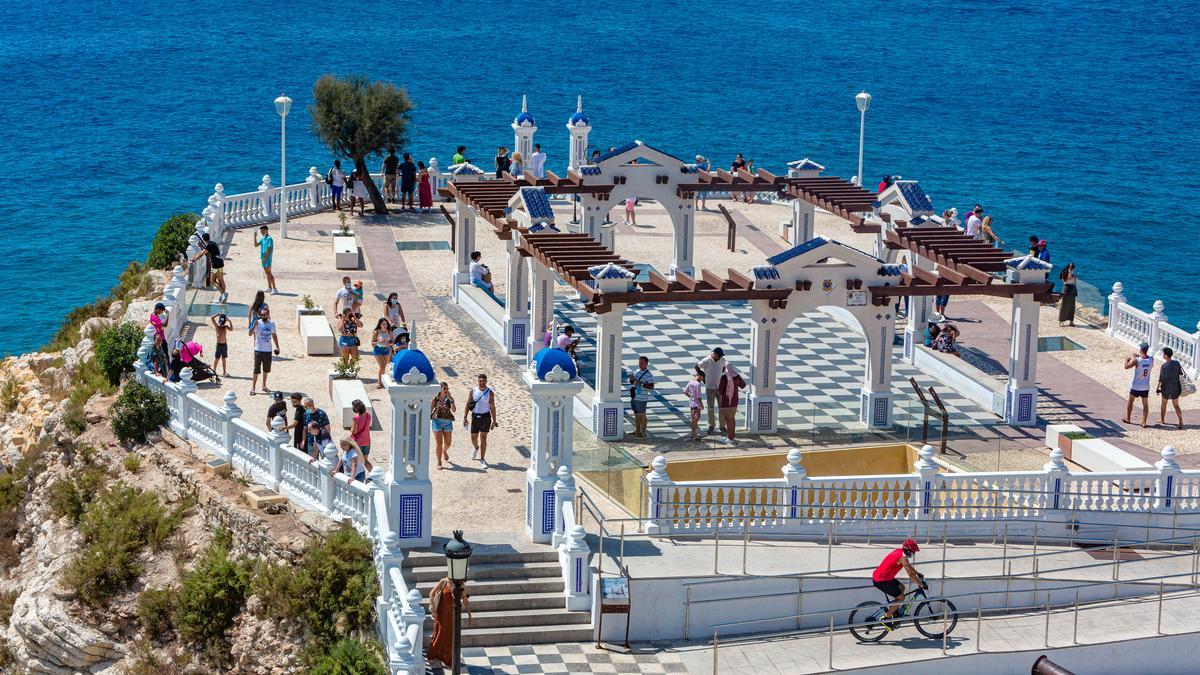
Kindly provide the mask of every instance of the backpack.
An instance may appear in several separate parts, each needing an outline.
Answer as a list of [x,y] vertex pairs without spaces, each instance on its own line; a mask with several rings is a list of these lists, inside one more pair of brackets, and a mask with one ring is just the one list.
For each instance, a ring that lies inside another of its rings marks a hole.
[[1179,378],[1181,389],[1180,397],[1185,397],[1196,393],[1197,387],[1193,381],[1181,367]]
[[332,174],[332,169],[333,171],[332,167],[327,173],[326,178],[325,176],[325,181],[327,185],[332,185],[333,181]]

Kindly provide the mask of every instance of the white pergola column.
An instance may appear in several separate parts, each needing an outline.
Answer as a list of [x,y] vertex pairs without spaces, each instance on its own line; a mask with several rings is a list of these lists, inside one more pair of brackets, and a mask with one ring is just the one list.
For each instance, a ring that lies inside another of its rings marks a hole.
[[924,345],[924,331],[931,315],[932,305],[932,296],[909,296],[909,313],[907,317],[904,332],[904,361],[910,364],[914,363],[918,345]]
[[815,234],[815,206],[805,200],[796,198],[792,200],[792,218],[791,222],[792,238],[790,243],[794,246],[802,244],[814,238]]
[[892,424],[892,392],[891,388],[892,350],[894,327],[891,315],[891,307],[875,309],[880,313],[877,319],[863,322],[867,348],[867,356],[864,371],[864,382],[860,395],[860,421],[870,428],[889,428]]
[[746,430],[751,433],[775,433],[777,429],[777,415],[778,399],[776,391],[778,346],[783,333],[790,321],[781,319],[776,311],[768,309],[765,301],[754,301],[753,306],[751,332],[751,365],[749,373],[749,391],[746,401]]
[[602,209],[602,203],[591,194],[582,194],[580,197],[580,207],[582,213],[580,227],[580,232],[585,233],[597,241],[600,241],[599,231],[604,219]]
[[554,313],[554,303],[555,281],[553,273],[549,268],[532,257],[527,257],[525,261],[531,289],[529,331],[529,336],[526,342],[528,360],[532,360],[533,355],[543,346],[542,339],[553,321]]
[[670,268],[671,277],[679,270],[690,276],[695,274],[694,255],[695,223],[695,199],[681,199],[674,211],[670,214],[673,226],[673,262]]
[[457,300],[457,285],[470,283],[470,255],[474,248],[474,236],[476,215],[474,209],[460,200],[456,200],[455,235],[455,266],[452,272],[452,287],[453,295]]
[[[428,360],[416,349],[414,354],[406,354],[404,358],[397,359],[395,371],[385,374],[384,381],[391,408],[390,430],[391,440],[389,466],[386,478],[389,513],[401,546],[405,548],[425,548],[431,545],[432,484],[429,479],[430,415],[431,400],[441,387],[428,376],[433,368],[417,370],[422,360],[428,366]],[[406,363],[415,363],[405,372],[399,372]]]
[[1012,305],[1009,368],[1009,380],[1006,388],[1005,407],[1005,423],[1016,426],[1032,426],[1036,424],[1037,391],[1036,380],[1039,305],[1030,294],[1014,296]]
[[526,472],[527,510],[526,533],[534,543],[551,543],[555,532],[556,508],[555,485],[560,468],[573,469],[573,420],[572,409],[574,398],[583,389],[583,382],[576,377],[574,371],[568,372],[560,367],[551,370],[538,377],[536,364],[522,376],[532,393],[532,420],[530,465]]
[[515,236],[507,241],[507,277],[505,311],[503,323],[504,344],[508,353],[519,354],[526,352],[529,333],[528,287],[525,263],[523,257],[517,249],[517,240]]
[[592,410],[593,414],[593,430],[596,436],[607,441],[620,441],[624,434],[624,397],[626,389],[622,380],[623,318],[626,305],[614,304],[610,310],[597,316],[596,357],[596,370]]

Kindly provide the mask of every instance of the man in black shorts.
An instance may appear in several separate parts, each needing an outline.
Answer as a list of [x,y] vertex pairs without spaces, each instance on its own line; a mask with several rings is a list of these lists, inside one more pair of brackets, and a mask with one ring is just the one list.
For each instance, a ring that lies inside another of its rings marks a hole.
[[224,261],[218,244],[212,241],[208,233],[204,233],[201,237],[201,243],[202,251],[189,260],[189,265],[202,257],[207,257],[209,266],[211,283],[217,287],[220,293],[217,300],[219,304],[225,302],[228,296],[224,279]]
[[464,409],[464,427],[469,427],[471,440],[474,450],[472,458],[478,460],[481,468],[487,469],[488,465],[485,458],[487,449],[487,436],[490,431],[498,426],[496,411],[496,398],[494,393],[487,384],[488,379],[486,375],[480,373],[477,377],[477,386],[469,391],[466,399],[467,403]]
[[397,169],[399,164],[399,160],[395,153],[395,147],[389,147],[387,155],[383,163],[384,185],[384,195],[386,200],[391,203],[395,203],[397,200],[396,188],[397,184]]
[[901,547],[887,554],[872,575],[874,586],[895,600],[888,608],[884,616],[885,620],[893,618],[901,606],[905,596],[903,584],[895,578],[901,570],[905,571],[914,584],[924,587],[924,583],[910,561],[914,554],[919,551],[919,547],[914,539],[905,539]]
[[415,211],[413,198],[413,194],[416,188],[417,168],[411,158],[411,153],[404,153],[403,159],[398,168],[400,176],[401,206],[402,210],[407,209],[411,211]]

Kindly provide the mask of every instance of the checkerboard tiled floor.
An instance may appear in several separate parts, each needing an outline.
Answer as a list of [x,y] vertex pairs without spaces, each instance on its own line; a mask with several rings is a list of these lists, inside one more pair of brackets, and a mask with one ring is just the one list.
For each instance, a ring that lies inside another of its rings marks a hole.
[[[595,648],[592,644],[568,644],[530,645],[503,647],[469,648],[463,651],[464,670],[472,675],[532,673],[633,673],[658,674],[687,672],[678,653],[635,649],[631,654]],[[443,673],[438,669],[430,669],[430,673]]]
[[[657,383],[656,403],[651,404],[649,431],[656,434],[677,434],[688,425],[686,402],[681,393],[697,361],[717,346],[723,346],[727,358],[744,376],[749,373],[750,306],[746,303],[638,304],[626,309],[624,339],[625,367],[632,368],[638,355],[648,355]],[[778,363],[779,429],[802,432],[812,429],[843,431],[862,430],[858,415],[865,341],[847,326],[826,315],[814,313],[796,319],[781,342]],[[895,345],[893,368],[894,415],[897,425],[920,424],[921,407],[907,379],[914,376],[923,387],[938,384],[899,360],[903,347]],[[582,376],[589,382],[594,381],[595,317],[585,312],[577,301],[558,300],[555,313],[558,323],[569,322],[584,336],[580,351]],[[1000,423],[1000,419],[940,384],[936,387],[956,426],[966,427]]]

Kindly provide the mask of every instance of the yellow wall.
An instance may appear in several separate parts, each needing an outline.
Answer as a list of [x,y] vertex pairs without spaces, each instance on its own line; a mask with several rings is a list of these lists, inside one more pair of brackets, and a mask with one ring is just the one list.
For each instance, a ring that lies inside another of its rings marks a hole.
[[[902,474],[910,473],[917,456],[915,447],[903,444],[802,451],[801,463],[810,477]],[[780,453],[703,459],[679,460],[669,461],[667,471],[673,481],[738,480],[781,478],[781,468],[787,464],[787,453]]]

